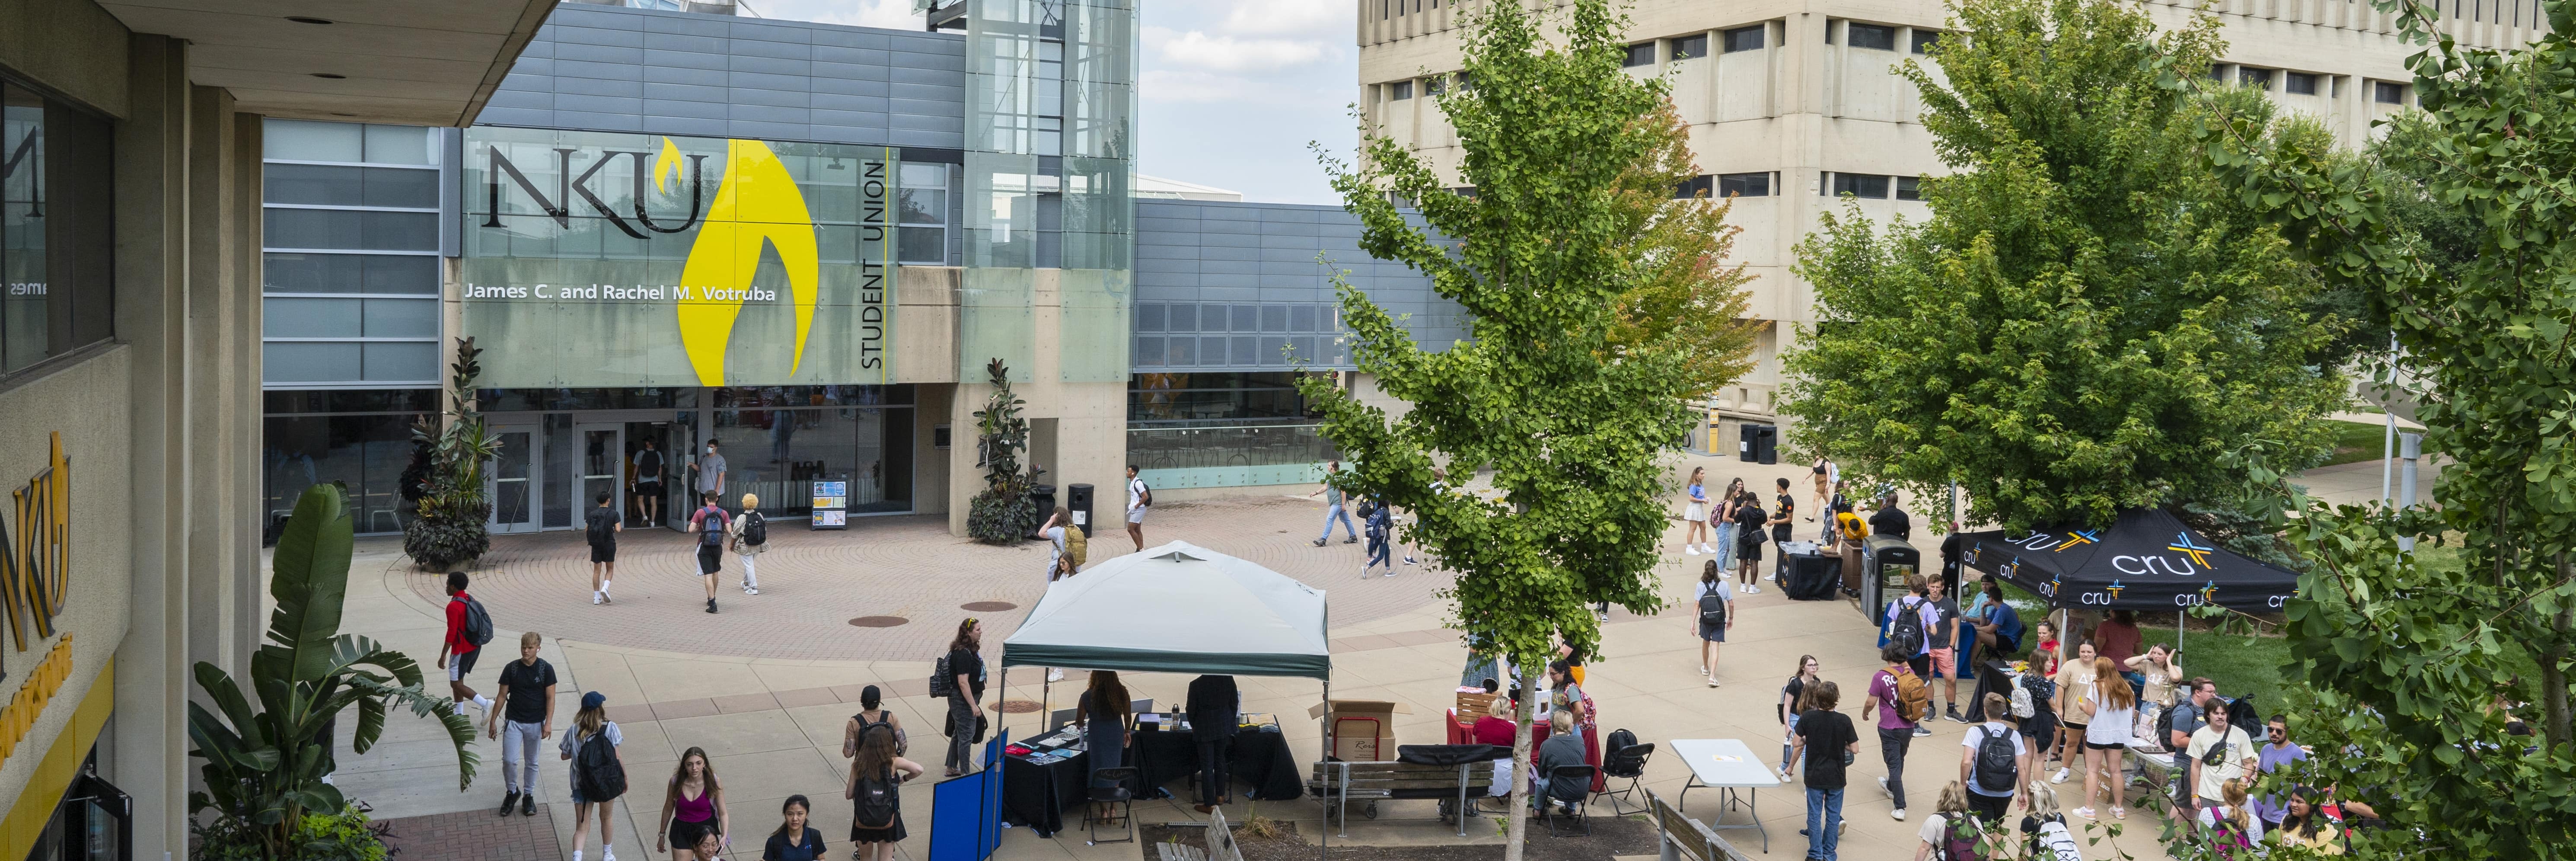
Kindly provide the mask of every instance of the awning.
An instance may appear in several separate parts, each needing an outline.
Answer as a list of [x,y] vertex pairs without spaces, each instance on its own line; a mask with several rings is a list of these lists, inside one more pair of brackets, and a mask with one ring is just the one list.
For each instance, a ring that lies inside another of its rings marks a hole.
[[1965,566],[1999,576],[2061,607],[2168,611],[2208,604],[2248,611],[2277,611],[2297,591],[2297,573],[2227,551],[2162,509],[2138,508],[2122,512],[2112,526],[2102,529],[2043,529],[2012,537],[1999,530],[1961,535]]
[[1251,562],[1179,541],[1108,560],[1067,579],[1054,582],[1017,631],[1005,639],[1001,666],[1043,666],[1121,671],[1330,678],[1325,593]]

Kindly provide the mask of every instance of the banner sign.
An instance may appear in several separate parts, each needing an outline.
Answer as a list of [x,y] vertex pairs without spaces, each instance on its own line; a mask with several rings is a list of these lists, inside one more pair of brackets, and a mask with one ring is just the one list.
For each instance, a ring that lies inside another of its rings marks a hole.
[[893,214],[898,158],[893,148],[476,126],[467,132],[463,170],[464,244],[458,290],[463,332],[484,347],[482,385],[499,388],[889,383],[894,307]]

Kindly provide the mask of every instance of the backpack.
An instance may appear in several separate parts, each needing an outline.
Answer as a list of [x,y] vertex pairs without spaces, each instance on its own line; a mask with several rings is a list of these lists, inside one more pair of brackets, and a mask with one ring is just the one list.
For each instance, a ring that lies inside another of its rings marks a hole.
[[721,509],[701,508],[699,543],[706,546],[722,546],[726,531],[724,527],[725,514]]
[[2010,730],[1998,731],[1991,725],[1982,728],[1985,735],[1977,747],[1973,766],[1973,777],[1978,787],[2014,789],[2019,783],[2018,759],[2014,743],[2017,733]]
[[1979,857],[1977,848],[1982,836],[1979,832],[1974,819],[1966,813],[1942,814],[1946,825],[1943,842],[1938,846],[1940,861],[1976,861]]
[[877,728],[885,728],[895,736],[895,755],[900,756],[905,755],[908,744],[907,732],[892,725],[891,711],[881,711],[882,719],[871,723],[864,717],[863,713],[853,714],[851,719],[858,725],[858,738],[851,739],[853,743],[845,746],[844,757],[856,757],[856,742],[869,732]]
[[2253,848],[2246,831],[2239,828],[2231,817],[2218,815],[2212,810],[2215,824],[2212,830],[2214,835],[2212,844],[2217,857],[2230,859],[2239,857],[2238,850],[2249,850]]
[[896,813],[897,791],[890,768],[873,777],[858,778],[855,787],[855,805],[854,823],[859,829],[884,829],[892,827]]
[[2041,822],[2039,828],[2031,839],[2039,857],[2061,861],[2084,861],[2076,842],[2062,815],[2053,815]]
[[1698,599],[1699,623],[1704,628],[1722,628],[1726,621],[1726,602],[1718,593],[1711,591],[1702,594]]
[[2035,713],[2035,705],[2029,689],[2024,687],[2016,687],[2011,695],[2010,704],[2010,709],[2014,717],[2023,718],[2031,718]]
[[1893,705],[1907,722],[1919,722],[1927,715],[1930,707],[1929,689],[1923,680],[1909,670],[1893,674],[1896,701]]
[[1635,735],[1631,731],[1624,728],[1614,730],[1607,735],[1602,749],[1605,756],[1615,755],[1619,752],[1634,746],[1638,743]]
[[589,545],[593,547],[602,546],[613,540],[612,526],[617,521],[607,518],[596,518],[589,521],[586,538]]
[[1086,563],[1087,549],[1087,539],[1080,527],[1068,526],[1064,528],[1065,555],[1072,557],[1077,572]]
[[1150,487],[1139,478],[1134,480],[1134,484],[1138,492],[1140,506],[1151,507],[1153,503]]
[[575,757],[575,772],[582,784],[582,796],[592,802],[606,802],[622,795],[628,786],[626,776],[604,729],[583,741]]
[[1919,614],[1923,603],[1909,595],[1897,603],[1898,610],[1893,621],[1888,639],[1889,644],[1902,646],[1910,653],[1920,654],[1925,642],[1925,629]]
[[955,673],[951,671],[949,658],[943,654],[936,662],[928,686],[928,694],[933,697],[950,697],[959,694],[955,682]]
[[2249,737],[2265,725],[2254,704],[2252,695],[2248,694],[2234,699],[2227,704],[2226,710],[2231,728],[2246,728]]
[[487,644],[493,639],[494,633],[493,623],[486,609],[476,600],[469,597],[461,597],[451,596],[451,602],[462,602],[465,606],[462,635],[470,643],[478,647]]
[[2159,709],[2155,719],[2154,732],[2154,740],[2158,742],[2161,747],[2172,748],[2171,739],[2174,730],[2173,719],[2173,712],[2175,707],[2164,707]]
[[747,510],[743,516],[743,527],[741,538],[742,544],[755,546],[765,545],[766,537],[765,518],[756,510]]

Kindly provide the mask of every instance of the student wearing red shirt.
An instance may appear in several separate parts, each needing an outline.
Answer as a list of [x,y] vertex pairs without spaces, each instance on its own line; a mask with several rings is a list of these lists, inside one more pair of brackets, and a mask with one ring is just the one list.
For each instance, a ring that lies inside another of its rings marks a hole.
[[1513,774],[1511,753],[1517,726],[1511,718],[1512,700],[1507,696],[1495,696],[1488,705],[1487,714],[1478,718],[1472,729],[1474,743],[1500,746],[1503,754],[1492,761],[1493,775],[1488,797],[1493,801],[1483,808],[1489,812],[1508,812],[1507,798],[1512,788]]
[[452,699],[457,702],[471,702],[488,715],[492,702],[465,684],[464,678],[471,670],[479,654],[479,647],[466,636],[467,602],[473,599],[465,590],[469,579],[465,572],[451,572],[447,575],[446,590],[451,599],[444,607],[446,626],[437,666],[447,671]]

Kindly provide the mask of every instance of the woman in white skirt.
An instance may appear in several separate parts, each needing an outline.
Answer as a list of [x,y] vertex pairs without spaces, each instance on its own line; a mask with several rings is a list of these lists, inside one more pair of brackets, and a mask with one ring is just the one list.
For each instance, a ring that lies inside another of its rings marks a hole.
[[1715,549],[1708,543],[1711,539],[1709,523],[1709,500],[1704,484],[1704,468],[1695,467],[1690,474],[1686,489],[1688,500],[1683,515],[1685,526],[1684,550],[1686,555],[1715,554]]

